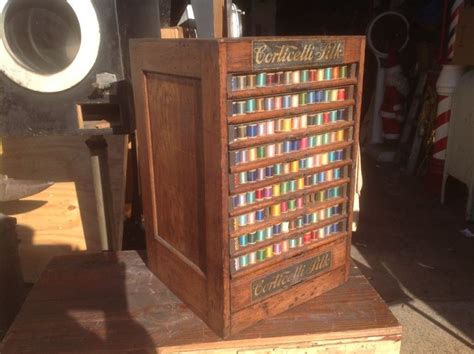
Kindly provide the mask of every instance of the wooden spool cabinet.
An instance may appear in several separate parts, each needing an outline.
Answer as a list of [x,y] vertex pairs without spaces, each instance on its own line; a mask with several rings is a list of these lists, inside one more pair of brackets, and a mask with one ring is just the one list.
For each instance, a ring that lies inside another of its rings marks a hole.
[[265,318],[282,312],[344,283],[349,275],[355,153],[358,139],[365,43],[365,37],[300,37],[203,40],[132,40],[131,51],[139,146],[139,155],[147,240],[148,267],[219,335],[227,337]]

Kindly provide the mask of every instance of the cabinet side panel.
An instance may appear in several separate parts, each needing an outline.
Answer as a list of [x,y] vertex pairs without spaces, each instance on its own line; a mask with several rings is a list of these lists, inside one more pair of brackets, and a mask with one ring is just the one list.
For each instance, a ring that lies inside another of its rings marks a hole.
[[206,263],[203,190],[204,186],[203,155],[203,133],[201,109],[201,81],[197,79],[165,74],[147,73],[147,88],[150,95],[148,99],[152,150],[152,164],[155,175],[155,192],[157,228],[158,236],[184,257],[206,272]]

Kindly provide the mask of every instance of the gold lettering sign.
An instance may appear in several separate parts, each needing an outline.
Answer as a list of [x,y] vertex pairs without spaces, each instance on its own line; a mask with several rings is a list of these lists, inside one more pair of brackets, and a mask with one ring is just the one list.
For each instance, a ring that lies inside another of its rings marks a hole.
[[252,297],[252,301],[255,301],[287,288],[304,280],[331,267],[332,262],[331,251],[317,255],[317,256],[268,275],[263,278],[253,281],[251,285]]
[[342,63],[344,57],[345,43],[343,40],[326,40],[300,40],[286,41],[282,40],[262,41],[252,41],[252,64],[253,70],[267,69],[296,66],[318,66],[322,65]]

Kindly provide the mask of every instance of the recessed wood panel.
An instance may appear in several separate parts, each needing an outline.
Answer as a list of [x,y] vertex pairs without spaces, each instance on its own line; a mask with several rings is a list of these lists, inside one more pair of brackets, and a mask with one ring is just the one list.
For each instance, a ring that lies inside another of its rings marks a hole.
[[193,78],[153,73],[148,73],[147,78],[147,91],[153,94],[148,97],[153,165],[155,180],[156,215],[158,231],[158,236],[205,272],[205,262],[204,198],[203,141],[203,133],[201,109],[201,81]]

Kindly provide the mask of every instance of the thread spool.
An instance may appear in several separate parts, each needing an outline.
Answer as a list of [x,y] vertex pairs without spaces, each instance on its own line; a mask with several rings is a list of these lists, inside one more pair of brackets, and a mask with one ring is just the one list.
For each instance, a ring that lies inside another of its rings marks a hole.
[[274,109],[274,98],[272,97],[266,97],[264,100],[264,107],[266,111],[269,111]]
[[276,96],[274,99],[274,109],[277,110],[281,109],[282,107],[282,100],[283,102],[282,96]]
[[252,89],[256,87],[256,76],[255,74],[251,74],[247,76],[247,87],[248,89]]
[[266,129],[267,135],[271,135],[274,134],[274,121],[272,120],[273,121],[268,121],[266,125]]
[[276,73],[276,83],[274,84],[280,85],[284,83],[284,72],[281,71]]
[[271,86],[274,85],[276,80],[275,73],[267,73],[266,76],[266,84],[267,86]]
[[346,89],[342,88],[344,89],[338,89],[337,92],[338,92],[337,95],[337,100],[341,101],[346,99]]
[[317,72],[317,81],[323,81],[324,79],[324,69],[318,69]]
[[264,87],[266,84],[266,73],[258,73],[256,77],[256,86],[259,87]]
[[292,82],[293,84],[297,84],[300,83],[300,71],[297,70],[292,72]]
[[309,81],[313,82],[316,81],[317,81],[317,70],[315,69],[310,69],[309,72]]
[[299,106],[299,95],[297,94],[291,96],[291,107],[293,107],[294,108]]
[[343,78],[347,78],[348,76],[348,69],[347,65],[345,65],[340,67],[340,77]]

